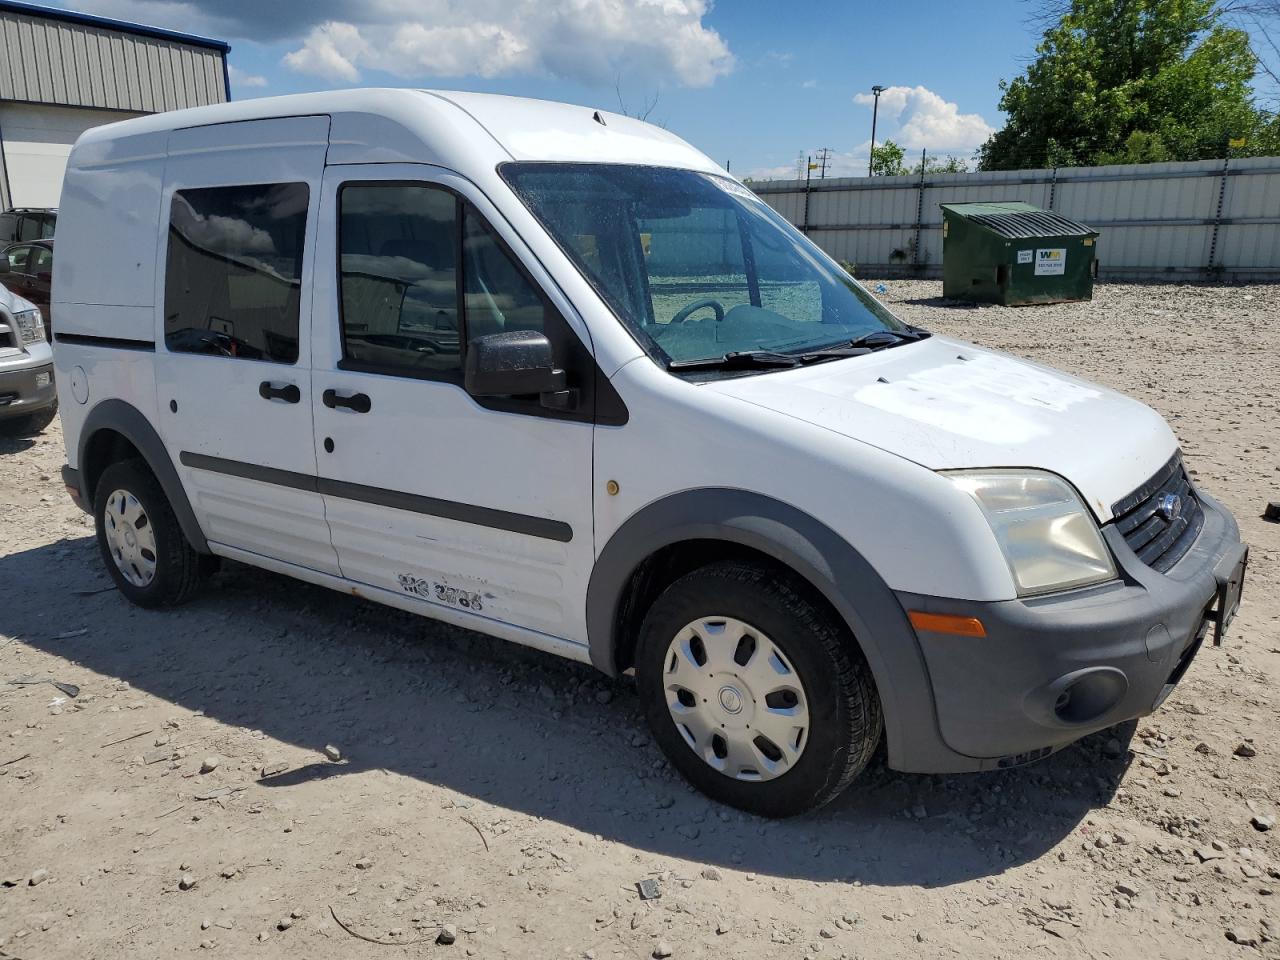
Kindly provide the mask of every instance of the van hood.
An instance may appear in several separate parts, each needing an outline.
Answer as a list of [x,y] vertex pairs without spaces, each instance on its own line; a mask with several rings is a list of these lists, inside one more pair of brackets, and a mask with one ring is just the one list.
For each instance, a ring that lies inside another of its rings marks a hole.
[[1102,523],[1112,518],[1112,506],[1148,479],[1174,455],[1178,443],[1165,421],[1149,407],[1124,395],[1037,364],[935,335],[929,339],[857,357],[772,373],[709,382],[706,388],[818,426],[902,457],[932,470],[1004,467],[1036,468],[1056,473],[1074,484]]

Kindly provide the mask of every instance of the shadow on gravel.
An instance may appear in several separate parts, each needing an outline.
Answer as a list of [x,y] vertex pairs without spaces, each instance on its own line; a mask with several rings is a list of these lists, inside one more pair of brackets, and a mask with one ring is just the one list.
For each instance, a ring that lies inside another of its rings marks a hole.
[[[1135,725],[1094,736],[1032,767],[980,776],[909,776],[888,771],[879,760],[842,797],[813,815],[779,823],[752,818],[704,800],[670,771],[646,733],[631,683],[609,681],[593,669],[251,568],[229,564],[190,605],[156,613],[132,607],[113,589],[82,595],[110,585],[90,537],[0,557],[1,630],[32,646],[226,724],[263,731],[270,738],[317,751],[317,760],[251,784],[251,790],[286,791],[297,784],[380,770],[436,784],[495,805],[555,821],[645,851],[781,877],[937,887],[995,874],[1039,857],[1074,832],[1089,839],[1080,821],[1109,800],[1125,771],[1127,760],[1103,758],[1102,745],[1114,735],[1127,744]],[[103,679],[75,671],[67,678],[94,694],[107,686]],[[345,760],[329,764],[320,753],[328,742],[340,745]],[[11,674],[0,651],[0,677]],[[84,635],[58,639],[86,627]]]
[[[34,439],[26,436],[16,436],[0,433],[0,456],[8,456],[24,452],[35,445]],[[4,429],[4,425],[0,425],[0,430]]]

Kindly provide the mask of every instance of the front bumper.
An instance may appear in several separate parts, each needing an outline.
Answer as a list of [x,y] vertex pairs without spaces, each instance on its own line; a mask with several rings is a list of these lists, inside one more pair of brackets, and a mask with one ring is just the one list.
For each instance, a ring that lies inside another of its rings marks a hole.
[[1205,525],[1193,548],[1165,575],[1143,565],[1111,526],[1103,531],[1121,570],[1121,580],[1060,595],[1001,602],[973,602],[899,593],[903,609],[978,618],[985,628],[986,637],[968,638],[917,630],[934,696],[939,735],[949,750],[972,761],[968,769],[1005,767],[1035,760],[1091,732],[1152,712],[1169,694],[1212,629],[1221,578],[1245,555],[1235,519],[1218,502],[1199,494],[1206,513]]
[[16,369],[7,369],[0,367],[0,420],[25,416],[53,405],[57,397],[52,364],[44,364],[36,366],[23,366]]

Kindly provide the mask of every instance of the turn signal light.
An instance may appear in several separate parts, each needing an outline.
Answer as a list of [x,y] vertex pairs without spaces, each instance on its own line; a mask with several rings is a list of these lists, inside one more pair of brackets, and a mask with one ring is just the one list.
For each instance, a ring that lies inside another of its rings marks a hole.
[[977,618],[943,614],[928,613],[919,611],[911,611],[907,614],[911,623],[919,631],[950,634],[963,637],[982,638],[986,636],[985,627]]

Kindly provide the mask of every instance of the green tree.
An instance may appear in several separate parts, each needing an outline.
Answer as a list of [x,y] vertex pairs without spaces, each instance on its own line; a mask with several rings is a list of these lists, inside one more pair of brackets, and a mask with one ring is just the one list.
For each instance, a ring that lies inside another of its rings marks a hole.
[[[925,174],[958,173],[968,172],[968,162],[962,158],[952,155],[940,157],[926,155],[923,166]],[[917,163],[912,166],[910,173],[917,175],[921,173],[921,163]]]
[[891,140],[887,140],[882,144],[871,149],[871,157],[870,170],[872,176],[896,176],[906,174],[908,171],[904,164],[904,149]]
[[1246,146],[1233,151],[1233,155],[1256,154],[1275,118],[1254,106],[1251,83],[1257,66],[1246,31],[1226,25],[1215,0],[1071,0],[1061,18],[1045,31],[1034,61],[1013,81],[1002,81],[1000,107],[1007,115],[1007,124],[980,148],[980,168],[985,170],[1216,158],[1223,156],[1231,139],[1245,138]]

